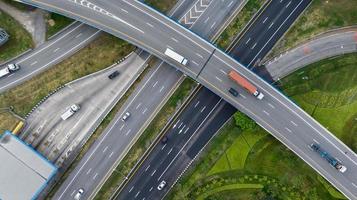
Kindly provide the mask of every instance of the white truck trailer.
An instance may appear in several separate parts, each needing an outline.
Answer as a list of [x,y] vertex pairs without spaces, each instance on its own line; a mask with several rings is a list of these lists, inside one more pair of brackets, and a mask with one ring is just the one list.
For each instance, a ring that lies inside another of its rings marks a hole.
[[168,48],[167,48],[165,52],[165,56],[166,55],[178,62],[183,65],[186,66],[188,62],[188,60],[181,55],[172,50]]
[[20,66],[17,64],[9,64],[8,66],[2,69],[0,69],[0,78],[8,75],[20,69]]
[[80,109],[80,106],[76,104],[74,104],[70,106],[71,107],[67,109],[61,116],[62,119],[65,120],[69,118],[76,112]]

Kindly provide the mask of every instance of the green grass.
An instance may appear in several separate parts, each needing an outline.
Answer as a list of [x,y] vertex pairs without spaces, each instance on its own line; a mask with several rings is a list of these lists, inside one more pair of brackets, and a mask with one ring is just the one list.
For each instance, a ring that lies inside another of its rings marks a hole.
[[[222,200],[238,198],[242,190],[242,199],[262,199],[266,198],[281,199],[345,199],[343,195],[339,192],[319,175],[308,165],[287,148],[263,130],[246,131],[242,132],[237,129],[234,122],[230,122],[222,130],[218,136],[212,140],[212,145],[208,146],[194,167],[190,168],[169,194],[168,199],[195,199],[203,197],[207,199],[218,199]],[[355,151],[357,147],[357,139],[355,135],[357,128],[357,67],[357,54],[350,54],[339,57],[324,60],[306,67],[289,76],[281,81],[281,85],[285,93],[299,105]],[[263,189],[235,189],[228,191],[209,192],[231,184],[263,184]]]
[[10,36],[9,40],[3,45],[0,48],[0,63],[1,63],[11,58],[16,56],[29,49],[33,47],[33,42],[30,34],[14,19],[7,14],[0,10],[0,27],[4,29]]
[[145,3],[150,6],[163,13],[165,13],[169,12],[170,9],[173,8],[177,1],[178,0],[144,0]]
[[185,98],[187,98],[190,92],[196,84],[192,79],[186,78],[155,117],[139,138],[124,158],[120,163],[116,169],[103,186],[94,199],[109,199],[119,184],[123,181],[125,177],[129,172],[135,164],[141,157],[147,148],[149,147],[173,114],[175,111]]
[[301,17],[287,33],[283,39],[275,46],[272,52],[269,56],[269,59],[277,55],[286,50],[295,46],[309,38],[313,37],[313,36],[331,29],[347,26],[353,25],[357,24],[357,17],[356,13],[357,7],[357,1],[351,0],[313,0],[309,8],[305,11]]
[[238,33],[240,33],[244,27],[248,22],[260,8],[263,4],[264,4],[265,0],[249,0],[242,10],[239,13],[233,21],[233,22],[228,25],[228,26],[220,36],[217,41],[217,44],[220,48],[225,50],[232,42]]
[[197,200],[202,200],[206,199],[210,196],[216,193],[219,193],[225,191],[233,190],[250,189],[262,189],[263,187],[263,185],[259,184],[232,184],[230,185],[226,185],[219,187],[217,187],[212,190],[210,190],[204,193],[197,197]]
[[47,20],[47,38],[51,37],[52,36],[67,26],[71,23],[73,22],[73,20],[64,16],[53,13],[50,13],[49,17]]

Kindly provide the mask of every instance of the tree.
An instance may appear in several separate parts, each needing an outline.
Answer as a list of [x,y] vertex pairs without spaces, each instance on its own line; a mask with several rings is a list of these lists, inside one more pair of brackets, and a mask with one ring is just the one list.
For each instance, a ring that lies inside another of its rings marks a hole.
[[255,129],[257,125],[254,121],[244,114],[240,112],[236,112],[234,115],[235,122],[236,126],[237,126],[243,130],[253,130]]

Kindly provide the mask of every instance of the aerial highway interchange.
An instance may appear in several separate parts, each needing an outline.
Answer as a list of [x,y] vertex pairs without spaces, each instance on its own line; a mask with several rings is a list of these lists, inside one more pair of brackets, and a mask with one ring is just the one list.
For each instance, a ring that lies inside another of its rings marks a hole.
[[[249,29],[238,41],[241,43],[232,46],[230,53],[234,59],[206,41],[205,34],[209,35],[213,32],[196,30],[190,31],[169,18],[144,4],[138,1],[116,1],[112,0],[106,1],[79,1],[23,0],[22,2],[65,15],[93,26],[130,42],[165,61],[178,70],[191,77],[210,90],[201,92],[206,98],[211,95],[212,99],[206,99],[211,107],[204,107],[208,111],[199,119],[202,123],[187,125],[187,129],[175,129],[179,122],[178,120],[170,134],[190,132],[186,137],[195,135],[196,130],[188,130],[189,126],[200,128],[210,116],[214,112],[220,113],[215,109],[220,108],[222,113],[227,109],[234,110],[230,106],[225,104],[223,99],[239,110],[243,112],[253,119],[262,127],[288,147],[350,199],[357,199],[357,157],[355,153],[283,94],[261,78],[248,69],[254,68],[254,64],[263,57],[310,2],[304,0],[293,2],[280,1],[287,10],[276,16],[277,20],[267,21],[274,14],[266,12],[254,22],[258,24],[268,24]],[[349,169],[344,173],[340,173],[330,166],[309,148],[311,143],[316,143],[327,149],[342,163]],[[264,98],[259,100],[239,87],[227,76],[230,71],[237,72],[254,85],[264,94]],[[164,54],[166,49],[173,49],[189,61],[186,67]],[[162,172],[157,179],[157,183],[161,182],[171,163],[176,157],[161,162],[169,162],[168,167],[158,166]],[[179,146],[185,147],[187,143],[182,143],[169,149],[170,155],[178,155],[183,150]],[[228,88],[235,88],[239,93],[239,97],[234,97],[228,92]],[[111,169],[115,159],[112,159],[111,163],[102,170]],[[92,183],[90,190],[97,190],[96,186],[98,183]],[[196,155],[204,145],[198,146],[193,155]],[[224,120],[217,124],[216,130],[226,121]],[[263,34],[257,36],[253,35],[260,31],[264,29]],[[255,41],[248,47],[251,51],[245,51],[250,41]],[[99,146],[90,153],[86,163]],[[140,195],[140,191],[132,194],[135,198]],[[98,34],[98,30],[93,29],[92,34]],[[129,194],[134,186],[126,189]],[[150,169],[151,165],[145,167],[145,172]],[[177,81],[182,76],[176,73]],[[187,113],[194,112],[195,106]],[[209,136],[203,144],[207,143],[211,136]],[[63,191],[58,198],[63,199]],[[72,188],[68,195],[73,196]],[[207,94],[211,91],[218,95]],[[69,185],[64,184],[66,191]],[[224,116],[219,118],[228,120]],[[174,87],[175,81],[170,84]],[[188,138],[177,141],[186,141]],[[102,182],[103,177],[97,180]],[[147,189],[153,186],[146,185]],[[156,174],[156,169],[151,173]],[[225,16],[221,15],[221,21]],[[227,113],[226,117],[232,115]],[[132,135],[132,140],[136,135]],[[122,112],[126,112],[125,108]]]

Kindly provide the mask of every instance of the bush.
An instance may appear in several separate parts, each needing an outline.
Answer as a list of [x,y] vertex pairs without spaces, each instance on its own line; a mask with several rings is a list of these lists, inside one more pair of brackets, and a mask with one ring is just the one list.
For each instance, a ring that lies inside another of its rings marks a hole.
[[240,129],[245,130],[254,130],[257,126],[257,125],[254,121],[244,114],[240,112],[236,112],[234,115],[235,123]]

